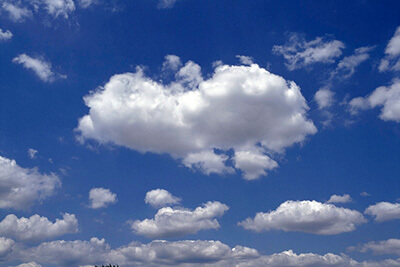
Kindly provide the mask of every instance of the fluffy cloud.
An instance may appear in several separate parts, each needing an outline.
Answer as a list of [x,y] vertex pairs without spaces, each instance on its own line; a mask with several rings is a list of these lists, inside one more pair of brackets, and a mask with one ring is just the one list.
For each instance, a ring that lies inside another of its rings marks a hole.
[[381,222],[396,219],[400,219],[400,203],[381,202],[374,205],[369,206],[364,212],[364,213],[375,217],[374,221]]
[[14,267],[41,267],[43,266],[35,262],[27,262],[29,263],[24,263],[17,266]]
[[383,86],[377,88],[369,95],[365,97],[358,97],[351,100],[349,104],[350,111],[353,115],[357,114],[360,110],[364,110],[371,109],[377,107],[381,107],[381,113],[379,116],[382,120],[400,122],[400,80],[396,80],[389,87]]
[[2,9],[6,11],[8,14],[10,19],[15,22],[23,22],[24,20],[33,16],[32,12],[27,8],[25,7],[21,7],[8,2],[4,2],[2,5]]
[[236,55],[236,56],[239,60],[241,64],[248,65],[254,64],[253,62],[253,58],[248,56],[240,55]]
[[0,237],[0,259],[5,256],[12,252],[14,244],[15,244],[14,240],[7,238],[3,237]]
[[179,70],[179,69],[182,65],[182,63],[179,57],[175,55],[167,55],[165,56],[165,60],[163,63],[162,70],[165,71],[172,70],[170,71],[175,71],[175,72]]
[[145,199],[145,203],[149,204],[154,207],[162,207],[168,205],[172,205],[177,204],[182,200],[179,198],[174,196],[169,192],[167,190],[161,189],[156,189],[150,191],[146,193]]
[[[112,143],[130,148],[142,152],[167,153],[176,158],[181,159],[184,165],[201,170],[206,173],[229,173],[234,170],[229,164],[228,150],[234,149],[237,168],[242,168],[245,177],[256,178],[256,174],[263,175],[269,170],[278,166],[270,158],[270,152],[282,153],[288,147],[294,144],[303,142],[307,136],[316,133],[316,128],[306,115],[308,107],[297,85],[269,72],[255,64],[248,66],[236,66],[218,65],[212,77],[206,80],[202,79],[200,66],[190,61],[176,73],[176,81],[166,86],[147,77],[139,67],[135,73],[127,73],[113,76],[107,84],[84,98],[86,104],[89,108],[89,114],[80,119],[77,129],[81,139],[94,139],[101,143]],[[241,160],[241,152],[250,153],[254,156],[254,162],[246,163]]]
[[398,71],[400,70],[400,57],[399,59],[400,51],[400,25],[396,30],[394,35],[390,40],[385,50],[386,57],[385,58],[381,60],[381,65],[380,63],[379,69],[381,72],[389,70],[393,70]]
[[40,58],[33,58],[25,54],[21,54],[13,59],[13,63],[22,64],[24,68],[29,69],[30,69],[35,72],[35,73],[42,81],[47,82],[53,82],[56,78],[60,78],[64,79],[68,76],[58,74],[53,72],[51,69],[52,67],[50,62],[47,62]]
[[59,178],[54,174],[40,174],[36,168],[32,169],[28,169],[18,166],[15,161],[0,156],[0,208],[26,209],[37,201],[41,201],[52,195],[57,187],[61,185]]
[[315,93],[314,98],[314,99],[317,103],[318,107],[320,110],[325,109],[331,107],[334,101],[334,92],[333,92],[328,88],[321,88]]
[[158,210],[154,219],[137,220],[132,223],[132,228],[135,233],[139,235],[143,235],[150,238],[166,238],[183,236],[189,234],[194,234],[201,230],[212,229],[218,229],[220,226],[215,217],[221,217],[229,208],[224,204],[217,201],[213,202],[208,202],[201,207],[197,207],[194,211],[188,209],[165,207]]
[[61,16],[67,19],[69,14],[73,12],[75,9],[75,5],[73,1],[71,0],[40,0],[42,5],[43,5],[48,14],[52,15],[55,18]]
[[0,41],[5,41],[11,39],[13,35],[9,30],[3,31],[0,27]]
[[18,240],[29,241],[34,241],[52,238],[63,235],[69,233],[76,233],[78,230],[78,222],[75,215],[66,213],[63,215],[63,219],[56,219],[56,222],[52,223],[46,217],[42,217],[36,214],[27,219],[23,217],[19,218],[13,214],[7,215],[0,223],[0,235],[13,238]]
[[278,165],[277,162],[273,160],[269,157],[263,153],[262,149],[253,149],[251,148],[247,150],[236,150],[233,159],[235,168],[241,170],[244,178],[248,180],[252,180],[256,179],[261,176],[267,175],[266,170],[271,170],[279,166]]
[[351,251],[356,250],[362,252],[368,252],[370,251],[376,254],[385,254],[400,255],[400,239],[387,239],[389,240],[379,241],[375,241],[360,245],[356,247],[349,247],[348,250]]
[[113,204],[117,202],[117,196],[108,189],[100,188],[94,188],[89,191],[90,206],[91,208],[96,209],[106,207],[111,204]]
[[330,198],[327,202],[328,203],[348,203],[352,201],[352,199],[350,195],[349,194],[345,194],[341,196],[339,195],[332,195]]
[[369,52],[373,50],[375,47],[362,47],[355,49],[354,54],[350,56],[346,57],[345,57],[339,62],[337,67],[331,74],[332,78],[338,75],[340,75],[345,78],[349,78],[354,74],[356,69],[360,64],[370,58],[369,53]]
[[341,56],[342,50],[345,46],[341,41],[335,40],[326,40],[326,38],[318,37],[315,39],[307,42],[303,37],[298,34],[292,34],[289,39],[289,42],[283,46],[275,45],[272,50],[274,54],[282,55],[287,62],[286,65],[289,70],[292,70],[300,68],[316,63],[333,63],[337,57]]
[[353,231],[359,223],[360,224],[367,222],[366,221],[362,214],[357,211],[335,206],[331,204],[326,204],[315,201],[286,201],[279,206],[276,210],[265,213],[261,212],[257,213],[254,219],[248,217],[245,221],[238,223],[246,229],[258,232],[267,231],[274,229],[286,231],[296,231],[324,235],[330,235]]

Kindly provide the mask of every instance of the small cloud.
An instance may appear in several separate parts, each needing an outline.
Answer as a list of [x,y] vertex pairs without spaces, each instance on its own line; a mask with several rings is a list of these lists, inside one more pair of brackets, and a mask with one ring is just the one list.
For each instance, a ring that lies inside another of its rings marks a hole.
[[162,207],[168,205],[174,204],[178,204],[181,200],[180,198],[174,196],[169,192],[167,190],[161,189],[157,189],[146,192],[145,203],[149,204],[154,207]]
[[37,155],[38,151],[32,148],[29,148],[28,151],[28,155],[31,159],[35,159],[36,157],[36,153]]
[[158,4],[158,8],[161,9],[168,9],[173,7],[178,0],[160,0]]
[[108,189],[100,188],[94,188],[89,191],[90,208],[94,209],[103,208],[104,208],[110,205],[111,204],[115,204],[117,201],[117,195],[113,193]]
[[365,192],[361,192],[360,195],[360,196],[367,197],[372,196],[370,194],[364,191]]
[[9,30],[3,31],[1,28],[0,30],[0,41],[5,41],[11,39],[13,35]]
[[254,63],[253,60],[253,58],[248,56],[240,55],[236,55],[236,56],[239,60],[241,64],[248,65],[250,65]]
[[350,195],[349,194],[345,194],[341,196],[337,195],[332,195],[328,201],[325,203],[347,203],[352,202],[352,199]]
[[8,2],[4,2],[2,6],[2,9],[8,13],[10,19],[14,22],[22,22],[29,18],[31,18],[33,15],[31,11],[25,7],[21,7]]

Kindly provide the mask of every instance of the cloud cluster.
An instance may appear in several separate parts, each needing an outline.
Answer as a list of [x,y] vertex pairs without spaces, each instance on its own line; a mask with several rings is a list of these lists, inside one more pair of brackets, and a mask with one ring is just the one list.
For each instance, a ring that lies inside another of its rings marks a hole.
[[400,219],[400,203],[379,202],[379,203],[369,206],[364,212],[364,213],[375,217],[374,221],[381,222],[396,219]]
[[63,215],[63,219],[58,219],[53,223],[46,218],[38,215],[34,215],[29,218],[23,218],[25,217],[18,218],[14,214],[10,214],[5,217],[0,223],[0,235],[18,240],[27,241],[35,241],[52,238],[63,235],[69,233],[76,233],[78,230],[78,222],[75,215],[66,213]]
[[[175,74],[176,80],[166,85],[146,77],[139,67],[135,73],[127,73],[113,76],[106,85],[84,97],[86,104],[89,108],[89,114],[80,119],[77,129],[82,139],[94,139],[101,143],[111,143],[142,152],[167,153],[176,158],[181,159],[184,165],[201,170],[206,173],[230,173],[235,170],[229,164],[234,162],[236,169],[241,169],[245,178],[254,179],[266,174],[266,170],[274,169],[278,164],[270,158],[272,153],[281,153],[288,147],[294,144],[304,142],[307,136],[316,133],[316,127],[307,117],[308,106],[297,85],[267,71],[256,64],[235,66],[223,65],[217,66],[212,76],[207,80],[202,79],[200,66],[190,61]],[[231,159],[227,152],[232,149],[234,154]],[[243,155],[251,155],[244,160]],[[171,65],[171,57],[168,64]]]
[[7,255],[12,252],[15,241],[11,239],[3,237],[0,237],[0,260]]
[[13,35],[9,30],[3,31],[0,27],[0,41],[5,41],[11,39]]
[[362,214],[357,211],[335,206],[331,204],[327,204],[314,201],[286,201],[279,206],[276,210],[266,213],[260,212],[253,218],[247,218],[245,221],[238,223],[246,229],[258,232],[272,230],[295,231],[323,235],[330,235],[348,232],[355,230],[357,225],[367,222],[366,221]]
[[94,209],[102,208],[106,207],[111,204],[115,204],[117,201],[117,196],[108,189],[100,188],[92,188],[89,193],[90,207]]
[[174,196],[169,192],[167,190],[161,189],[156,189],[150,191],[146,193],[145,199],[145,203],[149,204],[154,207],[163,207],[167,205],[173,205],[177,204],[182,200],[179,198]]
[[389,87],[383,86],[379,87],[376,89],[369,95],[365,97],[358,97],[353,99],[349,102],[349,106],[351,114],[355,115],[361,110],[366,110],[371,109],[377,107],[381,107],[381,113],[379,116],[382,120],[387,121],[391,121],[400,122],[400,80],[395,80]]
[[380,64],[379,67],[379,71],[383,72],[388,70],[399,71],[400,69],[400,25],[396,30],[394,35],[390,40],[387,45],[385,51],[386,56],[382,59]]
[[53,195],[55,189],[61,185],[60,179],[54,174],[40,174],[36,168],[32,169],[28,169],[18,166],[15,161],[0,156],[0,208],[4,208],[25,209],[29,207],[37,201],[41,201]]
[[317,63],[333,63],[335,59],[342,55],[342,50],[345,46],[343,42],[336,40],[329,40],[326,38],[318,37],[315,39],[310,41],[306,41],[301,35],[297,34],[293,34],[289,37],[289,41],[284,45],[275,45],[272,50],[275,54],[283,56],[286,61],[286,65],[289,70],[293,70],[308,66]]
[[22,64],[24,68],[32,70],[42,81],[47,82],[52,82],[59,78],[60,78],[64,79],[68,77],[65,75],[61,75],[53,72],[52,69],[51,63],[43,60],[44,59],[38,58],[34,58],[29,56],[25,54],[20,54],[20,55],[16,57],[11,61],[14,63],[18,64]]
[[201,207],[197,207],[195,210],[191,210],[182,208],[176,208],[166,207],[159,209],[154,218],[155,219],[136,220],[131,225],[134,232],[139,235],[143,235],[150,238],[166,238],[183,236],[189,234],[194,234],[201,230],[212,229],[218,229],[220,226],[216,218],[222,216],[229,208],[228,206],[217,201],[212,202],[208,202]]
[[366,47],[362,47],[355,49],[354,54],[350,56],[345,57],[338,63],[337,67],[331,74],[331,78],[336,77],[334,76],[340,75],[340,77],[349,78],[354,74],[356,69],[360,64],[369,59],[370,55],[368,54],[376,47],[372,46],[368,46]]
[[31,11],[26,7],[22,7],[18,5],[16,5],[10,2],[3,2],[2,7],[1,5],[3,11],[7,12],[10,19],[15,22],[22,22],[29,18],[31,18],[33,15],[32,11]]

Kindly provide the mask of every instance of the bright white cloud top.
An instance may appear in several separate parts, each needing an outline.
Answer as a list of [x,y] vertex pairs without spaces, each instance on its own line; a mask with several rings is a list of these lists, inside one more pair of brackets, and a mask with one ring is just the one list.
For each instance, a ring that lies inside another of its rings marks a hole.
[[78,229],[78,221],[74,214],[63,213],[63,219],[57,219],[54,223],[50,221],[46,217],[42,217],[36,214],[28,218],[23,217],[19,218],[16,215],[12,214],[7,215],[0,223],[0,235],[6,237],[12,238],[16,240],[29,241],[35,241],[47,239],[57,237],[69,233],[77,233]]
[[[249,66],[237,66],[219,65],[210,79],[203,80],[200,66],[190,61],[176,73],[176,81],[168,85],[164,85],[145,76],[142,69],[138,68],[136,73],[127,73],[113,76],[107,84],[84,98],[86,104],[89,108],[89,114],[80,119],[77,129],[82,139],[94,139],[101,143],[111,143],[142,152],[167,153],[176,158],[181,159],[185,166],[199,169],[205,173],[215,173],[220,174],[232,172],[233,168],[227,162],[229,158],[225,151],[234,149],[235,169],[241,169],[245,178],[254,179],[266,174],[266,170],[270,170],[278,166],[270,157],[270,152],[281,153],[288,147],[305,141],[306,137],[313,134],[317,131],[312,121],[307,118],[308,106],[297,85],[269,72],[256,64]],[[249,154],[251,159],[243,160],[242,154]]]
[[381,113],[379,116],[379,118],[385,121],[391,121],[400,122],[400,80],[395,80],[389,87],[383,86],[377,88],[369,95],[365,97],[358,97],[351,100],[349,104],[350,111],[353,115],[357,114],[361,110],[366,110],[371,109],[377,107],[381,107]]
[[11,160],[0,156],[0,208],[26,209],[32,205],[37,201],[41,201],[53,195],[57,187],[61,185],[60,179],[54,174],[40,174],[36,168],[28,169],[18,166],[15,160]]
[[317,63],[326,63],[324,64],[334,63],[336,58],[340,57],[345,46],[343,42],[336,40],[327,40],[327,38],[318,37],[310,41],[306,41],[301,35],[297,34],[292,34],[289,39],[288,43],[284,45],[275,45],[272,50],[275,54],[283,56],[286,61],[286,65],[289,70],[293,70],[301,68]]
[[154,218],[155,219],[136,220],[131,225],[134,232],[139,235],[143,235],[150,238],[167,238],[183,236],[189,234],[194,234],[201,230],[213,229],[217,229],[221,226],[215,217],[221,217],[229,208],[228,206],[217,201],[212,202],[208,202],[201,207],[197,207],[195,210],[191,210],[182,208],[176,208],[166,207],[159,209]]
[[334,92],[333,92],[328,88],[321,88],[315,93],[314,98],[314,99],[317,103],[318,107],[320,110],[325,109],[331,107],[334,101]]
[[51,63],[43,60],[44,59],[38,58],[34,58],[29,56],[25,54],[21,54],[13,59],[13,63],[20,64],[22,64],[24,68],[32,70],[42,81],[47,82],[52,82],[56,80],[54,79],[60,78],[64,79],[68,77],[67,76],[58,74],[53,72]]
[[117,201],[117,196],[114,192],[113,194],[109,189],[101,188],[92,188],[89,193],[90,207],[93,209],[104,208],[110,205],[111,204],[115,204]]
[[5,41],[11,39],[13,35],[9,30],[3,31],[0,27],[0,41]]
[[400,25],[396,30],[394,35],[389,41],[387,46],[386,47],[385,52],[386,56],[383,60],[382,58],[380,65],[379,64],[379,69],[381,72],[389,70],[398,71],[400,70],[400,57],[399,59],[400,53]]
[[379,202],[379,203],[369,206],[364,212],[364,213],[375,217],[374,221],[379,222],[387,221],[389,220],[400,219],[400,203]]
[[315,201],[286,201],[279,206],[276,210],[266,213],[260,212],[253,218],[247,218],[245,221],[238,223],[246,229],[258,232],[274,230],[293,231],[322,235],[331,235],[354,231],[357,225],[367,222],[366,221],[362,214],[357,211],[335,206],[331,204],[326,204]]
[[350,195],[348,194],[343,194],[345,195],[340,196],[342,195],[332,195],[328,201],[326,202],[329,203],[347,203],[352,202],[352,199]]
[[181,199],[172,195],[171,193],[166,190],[162,189],[156,189],[150,191],[146,193],[145,199],[145,203],[146,203],[154,207],[163,207],[167,205],[174,205],[180,203]]

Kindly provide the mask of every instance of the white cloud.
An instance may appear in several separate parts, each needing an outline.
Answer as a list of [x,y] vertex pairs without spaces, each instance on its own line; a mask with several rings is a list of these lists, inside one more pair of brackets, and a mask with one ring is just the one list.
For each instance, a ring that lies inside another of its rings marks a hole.
[[367,222],[366,221],[362,214],[357,211],[335,206],[331,204],[326,204],[315,201],[286,201],[279,206],[276,210],[265,213],[261,212],[257,213],[254,219],[248,217],[245,221],[238,223],[246,229],[258,232],[273,230],[294,231],[325,235],[330,235],[353,231],[359,223],[360,224]]
[[3,31],[0,27],[0,41],[5,41],[11,39],[13,35],[9,30]]
[[91,6],[93,4],[97,3],[97,1],[95,0],[78,0],[79,6],[82,8],[87,8]]
[[[245,151],[263,151],[262,155],[271,156],[270,151],[281,153],[288,147],[294,144],[304,142],[307,136],[316,133],[315,125],[306,117],[308,106],[297,85],[269,72],[255,64],[248,66],[237,66],[219,65],[210,79],[203,80],[200,66],[190,61],[176,73],[176,81],[168,85],[161,84],[145,76],[140,68],[136,73],[127,73],[113,76],[107,84],[84,98],[86,105],[90,108],[89,114],[81,118],[77,129],[82,139],[94,139],[101,143],[112,143],[142,152],[167,153],[173,157],[182,160],[184,165],[201,170],[206,173],[228,173],[233,171],[229,161],[228,150],[232,149],[236,152]],[[264,165],[266,170],[276,166],[264,157],[260,166]],[[254,178],[257,171],[261,176],[265,173],[257,169],[247,176]],[[249,165],[238,163],[237,167],[245,166]]]
[[350,195],[349,194],[345,194],[341,196],[339,195],[332,195],[328,201],[326,202],[329,203],[347,203],[352,202],[352,199]]
[[318,37],[316,39],[307,42],[303,37],[298,34],[292,34],[289,39],[289,42],[283,46],[275,45],[272,50],[274,54],[282,55],[287,62],[286,65],[289,70],[292,70],[300,68],[316,63],[333,63],[337,57],[341,56],[342,50],[345,46],[341,41],[335,40],[326,40],[326,38]]
[[33,159],[37,156],[35,155],[39,152],[37,150],[30,148],[28,150],[28,156],[32,159]]
[[356,247],[350,247],[346,249],[350,251],[356,250],[362,252],[367,252],[371,251],[375,254],[383,254],[400,255],[400,239],[387,239],[389,240],[379,241],[374,241],[363,244]]
[[41,267],[43,266],[35,262],[29,262],[27,263],[23,263],[17,266],[14,267]]
[[158,8],[163,9],[165,9],[172,8],[178,0],[159,0],[158,7]]
[[15,57],[12,61],[13,63],[22,64],[24,68],[29,69],[30,69],[35,72],[35,73],[42,81],[47,82],[53,82],[56,78],[60,78],[64,79],[68,76],[58,74],[53,72],[51,69],[52,67],[50,62],[47,62],[40,58],[33,58],[25,54],[20,54],[19,56]]
[[166,71],[170,70],[176,72],[182,65],[182,63],[179,57],[175,55],[166,55],[165,58],[165,62],[164,60],[162,70],[165,71]]
[[57,219],[54,223],[50,221],[46,217],[42,217],[36,214],[28,218],[23,217],[19,218],[13,214],[7,215],[0,223],[0,235],[7,237],[13,238],[17,240],[28,241],[34,241],[52,238],[63,235],[69,233],[76,233],[78,230],[78,222],[75,215],[66,213],[63,215],[63,219]]
[[156,189],[150,191],[146,193],[145,199],[145,203],[149,204],[154,207],[163,207],[167,205],[172,205],[177,204],[182,200],[179,198],[174,196],[169,192],[167,190],[161,189]]
[[2,9],[6,11],[8,14],[10,19],[15,22],[22,22],[26,19],[32,17],[33,15],[31,11],[25,7],[21,7],[8,2],[4,2],[2,5]]
[[334,101],[334,92],[333,92],[328,88],[321,88],[315,93],[314,98],[314,99],[317,103],[318,107],[320,110],[325,109],[331,107]]
[[266,170],[271,170],[279,166],[276,161],[272,160],[269,156],[265,155],[261,149],[254,149],[250,148],[249,150],[236,150],[233,159],[235,168],[242,170],[244,179],[250,180],[257,179],[258,177],[267,175]]
[[117,196],[108,189],[100,188],[92,188],[89,193],[90,205],[91,208],[95,209],[107,207],[108,205],[113,204],[117,202]]
[[350,111],[353,115],[357,114],[360,110],[364,110],[371,109],[377,107],[381,107],[381,113],[379,116],[382,120],[387,121],[392,120],[390,121],[400,122],[400,80],[396,80],[389,87],[383,86],[377,88],[369,95],[365,97],[358,97],[351,100],[349,104]]
[[382,59],[379,67],[379,71],[383,72],[388,70],[392,70],[399,71],[400,69],[400,61],[399,57],[400,53],[400,25],[396,30],[394,35],[390,40],[385,50],[385,54],[386,54],[385,58]]
[[375,217],[374,221],[381,222],[396,219],[400,219],[400,203],[379,202],[379,203],[369,206],[364,212],[364,213]]
[[248,56],[240,55],[236,55],[236,56],[239,60],[241,64],[245,65],[249,65],[253,64],[253,58]]
[[201,207],[197,207],[194,211],[188,209],[165,207],[158,210],[154,219],[146,219],[142,221],[138,220],[134,221],[131,226],[134,232],[139,235],[143,235],[150,238],[166,238],[183,236],[189,234],[194,234],[201,230],[212,229],[218,229],[220,226],[216,218],[221,216],[230,208],[227,206],[217,201],[213,202],[208,202]]
[[369,193],[364,191],[365,192],[361,192],[360,195],[364,197],[368,197],[371,196]]
[[70,13],[72,13],[75,9],[75,5],[73,1],[71,0],[41,0],[41,2],[48,14],[52,15],[55,18],[61,16],[67,19]]
[[337,67],[331,74],[332,78],[338,75],[342,75],[345,78],[349,78],[354,74],[356,69],[360,64],[370,58],[369,53],[369,52],[373,50],[375,47],[361,47],[356,49],[355,48],[354,54],[350,56],[345,57],[339,62]]
[[41,201],[52,195],[57,187],[61,185],[59,178],[54,174],[40,174],[36,168],[30,169],[23,168],[17,165],[15,161],[0,156],[0,208],[4,208],[25,209],[32,205],[37,201]]
[[15,241],[11,239],[3,237],[0,237],[0,256],[1,258],[4,257],[9,254],[13,251],[13,247],[15,243]]

